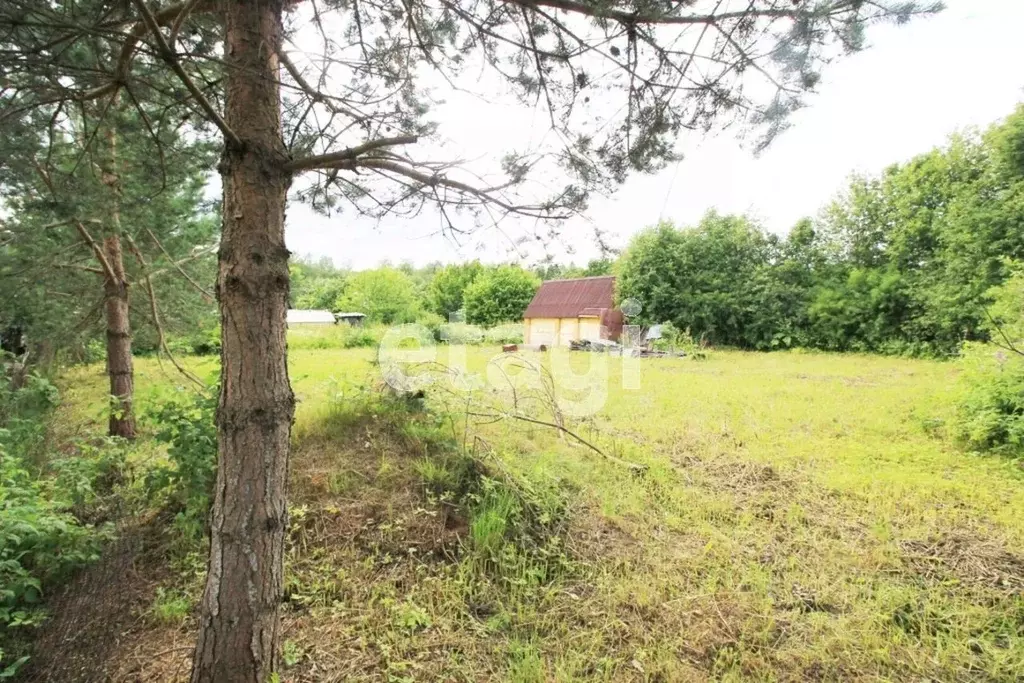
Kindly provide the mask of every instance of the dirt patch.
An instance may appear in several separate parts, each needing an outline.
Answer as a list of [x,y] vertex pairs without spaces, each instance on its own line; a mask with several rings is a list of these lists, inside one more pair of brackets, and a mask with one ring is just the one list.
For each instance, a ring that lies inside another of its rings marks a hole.
[[300,557],[306,548],[322,547],[335,548],[345,547],[367,556],[412,554],[422,558],[449,558],[457,554],[460,540],[468,527],[454,505],[428,498],[425,487],[415,469],[416,459],[427,455],[389,431],[386,426],[367,422],[352,429],[348,439],[312,439],[299,445],[294,451],[291,476],[293,509],[290,527],[291,540]]
[[943,583],[954,580],[966,585],[994,589],[1013,594],[1024,592],[1024,556],[1012,553],[996,542],[984,540],[962,532],[957,532],[926,540],[906,540],[900,543],[904,565],[915,574],[930,582]]
[[163,556],[161,529],[167,522],[154,520],[140,526],[125,529],[104,551],[98,562],[82,571],[49,599],[51,617],[41,628],[23,679],[34,683],[94,683],[99,680],[116,680],[98,672],[111,671],[117,662],[124,662],[127,651],[135,645],[138,633],[146,628],[146,613],[152,602],[156,587],[168,574],[159,559]]
[[596,510],[589,510],[572,516],[569,530],[566,535],[568,547],[572,550],[574,555],[584,561],[596,562],[613,558],[620,560],[635,560],[641,556],[643,549],[638,541],[625,527],[622,522],[605,517]]

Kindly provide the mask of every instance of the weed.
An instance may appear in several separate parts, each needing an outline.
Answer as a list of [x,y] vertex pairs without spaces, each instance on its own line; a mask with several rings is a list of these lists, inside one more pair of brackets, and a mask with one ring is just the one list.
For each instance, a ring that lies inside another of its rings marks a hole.
[[176,513],[175,524],[179,532],[180,547],[182,552],[190,550],[204,537],[214,481],[217,453],[217,441],[215,420],[216,394],[215,388],[206,394],[192,395],[158,404],[147,416],[158,428],[155,439],[166,444],[169,466],[159,465],[150,469],[146,475],[145,486],[150,495],[164,499]]
[[305,654],[305,650],[293,640],[286,640],[283,645],[282,650],[282,661],[286,667],[293,667],[299,663]]
[[955,432],[969,447],[983,451],[990,451],[1016,457],[1024,457],[1024,357],[986,344],[968,344],[964,352],[961,388]]
[[509,660],[507,678],[510,683],[544,683],[546,677],[544,663],[539,651],[535,646],[518,643],[513,643],[509,648],[508,654]]
[[397,604],[395,611],[395,622],[396,626],[407,631],[415,631],[430,627],[432,623],[430,615],[424,608],[417,605],[410,600]]
[[[81,461],[73,462],[53,454],[47,436],[52,410],[56,405],[56,388],[45,379],[32,375],[25,387],[12,391],[0,380],[0,456],[0,678],[11,678],[27,659],[21,655],[23,632],[42,622],[46,615],[43,603],[44,590],[68,577],[72,571],[96,560],[102,543],[113,536],[110,525],[90,525],[74,514],[75,508],[83,516],[91,513],[96,491],[101,489],[101,474],[119,473],[124,454],[103,440],[99,445],[79,448]],[[55,463],[61,463],[55,474],[51,468]]]
[[156,596],[151,611],[158,623],[175,626],[180,625],[188,616],[192,608],[192,600],[184,593],[158,586]]

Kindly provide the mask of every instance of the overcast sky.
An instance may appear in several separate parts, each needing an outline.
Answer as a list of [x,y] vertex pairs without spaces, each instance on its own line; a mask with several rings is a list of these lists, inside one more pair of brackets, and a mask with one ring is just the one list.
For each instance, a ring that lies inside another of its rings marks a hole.
[[[827,67],[819,91],[793,119],[793,126],[757,159],[728,133],[714,137],[686,139],[681,145],[686,158],[655,176],[635,176],[613,198],[593,200],[586,220],[564,224],[564,241],[572,245],[573,255],[555,250],[556,261],[583,263],[597,253],[592,231],[595,225],[612,236],[612,246],[623,247],[632,234],[663,217],[679,224],[693,224],[709,209],[755,215],[770,230],[784,234],[801,216],[812,215],[842,188],[851,172],[873,173],[943,143],[950,133],[972,126],[983,127],[1009,114],[1024,97],[1024,40],[1019,39],[1024,20],[1024,0],[947,0],[947,10],[938,16],[899,27],[877,27],[868,34],[870,49]],[[495,231],[485,231],[459,245],[437,234],[438,221],[427,213],[415,220],[391,220],[378,224],[346,214],[325,218],[294,202],[288,212],[287,243],[295,255],[330,256],[337,265],[360,269],[373,267],[384,261],[422,265],[432,261],[452,262],[477,258],[487,261],[516,260],[516,254]],[[437,113],[441,134],[476,149],[481,156],[502,154],[503,129],[522,115],[511,106],[455,101]],[[521,254],[524,264],[539,259],[541,252]],[[503,229],[514,237],[520,228],[509,222]]]

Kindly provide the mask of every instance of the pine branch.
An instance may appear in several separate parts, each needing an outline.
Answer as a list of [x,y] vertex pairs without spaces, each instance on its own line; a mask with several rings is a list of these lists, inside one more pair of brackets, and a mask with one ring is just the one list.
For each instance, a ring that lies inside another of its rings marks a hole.
[[[76,230],[85,242],[90,248],[101,265],[103,274],[112,282],[117,283],[119,280],[102,249],[89,232],[81,220],[77,218],[64,222],[64,224],[70,223],[74,225]],[[41,179],[51,194],[54,201],[57,201],[58,195],[49,174],[35,161],[35,168]]]
[[159,22],[144,0],[132,0],[142,15],[147,26],[157,44],[158,50],[164,61],[168,64],[185,86],[207,116],[221,131],[230,144],[237,148],[243,147],[242,141],[226,122],[196,85],[181,64],[176,52],[169,46],[161,31]]
[[164,273],[173,268],[178,271],[181,276],[198,291],[204,296],[207,301],[212,301],[214,298],[210,292],[192,278],[181,266],[189,262],[213,253],[216,251],[216,247],[211,247],[191,255],[178,261],[173,261],[171,256],[162,243],[156,236],[148,226],[146,229],[147,233],[166,258],[171,262],[170,267],[161,269],[150,274],[147,278],[151,279]]
[[321,168],[330,168],[340,162],[355,160],[361,155],[386,147],[411,144],[416,143],[420,138],[416,135],[405,135],[394,137],[376,139],[341,151],[320,155],[302,158],[289,162],[284,165],[285,170],[294,173]]
[[143,272],[143,284],[148,296],[153,325],[158,335],[158,344],[161,349],[168,357],[177,370],[184,376],[202,389],[206,389],[206,384],[194,374],[182,366],[167,345],[166,338],[160,319],[159,310],[151,276],[147,275],[148,266],[142,254],[137,245],[130,235],[125,234],[125,238]]
[[[84,93],[77,99],[86,100],[95,99],[114,92],[127,82],[129,76],[131,63],[135,53],[138,43],[151,29],[146,20],[134,24],[129,31],[120,51],[113,78],[111,82]],[[214,0],[189,1],[169,6],[160,10],[153,15],[157,25],[163,26],[176,21],[180,28],[180,23],[189,14],[201,9],[208,10],[214,8]]]

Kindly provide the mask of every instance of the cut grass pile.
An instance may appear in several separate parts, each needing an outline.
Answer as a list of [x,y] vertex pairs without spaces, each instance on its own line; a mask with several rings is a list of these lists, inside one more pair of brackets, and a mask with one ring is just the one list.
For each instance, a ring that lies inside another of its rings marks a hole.
[[[886,680],[1019,680],[1024,672],[1024,491],[1020,469],[1003,460],[966,455],[944,437],[953,408],[955,366],[931,362],[849,355],[718,352],[708,360],[644,359],[635,391],[632,367],[619,360],[579,353],[550,359],[553,365],[581,372],[593,362],[607,361],[607,397],[598,413],[566,424],[610,455],[647,466],[641,477],[546,427],[505,420],[465,430],[458,412],[441,413],[451,394],[428,389],[426,412],[379,397],[373,349],[294,351],[290,363],[297,397],[282,681],[489,681]],[[194,625],[181,601],[198,597],[200,572],[194,570],[166,584],[108,668],[114,681],[184,677],[187,647]],[[88,429],[104,405],[102,369],[93,367],[70,373],[64,428]],[[178,381],[147,359],[137,362],[141,408]],[[483,374],[494,349],[463,348],[469,367]],[[197,361],[203,373],[215,370],[209,361]],[[479,459],[465,458],[463,442]]]

